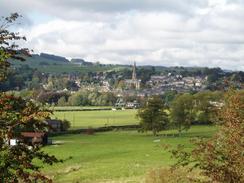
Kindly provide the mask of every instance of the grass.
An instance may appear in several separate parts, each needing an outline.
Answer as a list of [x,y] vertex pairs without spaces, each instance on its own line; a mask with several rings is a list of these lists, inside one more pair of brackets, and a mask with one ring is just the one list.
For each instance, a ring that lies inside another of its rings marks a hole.
[[76,128],[98,127],[106,126],[110,126],[114,125],[114,126],[138,124],[139,120],[136,117],[136,110],[120,110],[114,111],[110,110],[106,110],[104,111],[70,111],[54,112],[54,114],[53,118],[64,119],[66,119],[71,122],[71,128],[75,129]]
[[[65,135],[52,138],[54,142],[59,142],[59,145],[53,145],[45,147],[44,150],[49,153],[55,155],[59,158],[64,159],[64,163],[55,164],[54,166],[48,166],[44,167],[43,171],[53,178],[55,182],[141,182],[144,178],[146,173],[153,168],[160,167],[168,167],[175,161],[170,158],[169,153],[163,149],[162,144],[168,144],[175,148],[179,144],[184,144],[189,149],[194,146],[189,141],[191,137],[200,136],[210,137],[216,130],[216,128],[212,126],[193,126],[187,133],[183,133],[181,137],[166,137],[162,136],[154,137],[150,133],[142,134],[135,131],[117,131],[102,133],[97,133],[94,135],[87,135],[83,134],[75,135]],[[173,131],[169,131],[168,133],[173,133]]]

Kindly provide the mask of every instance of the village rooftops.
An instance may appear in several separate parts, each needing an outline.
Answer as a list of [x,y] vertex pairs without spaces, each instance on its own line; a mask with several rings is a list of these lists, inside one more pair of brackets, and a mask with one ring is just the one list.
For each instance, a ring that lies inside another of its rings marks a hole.
[[28,137],[32,138],[35,137],[40,138],[44,136],[46,134],[43,132],[23,132],[20,134],[24,137]]

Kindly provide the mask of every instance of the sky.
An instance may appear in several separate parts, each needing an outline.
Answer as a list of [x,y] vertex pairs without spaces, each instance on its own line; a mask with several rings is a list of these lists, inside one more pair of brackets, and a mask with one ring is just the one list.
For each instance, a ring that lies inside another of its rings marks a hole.
[[13,12],[18,12],[24,17],[19,20],[22,23],[16,27],[17,31],[26,36],[27,40],[23,46],[33,49],[35,53],[39,53],[44,52],[59,55],[68,58],[82,58],[89,61],[118,64],[131,64],[135,61],[140,65],[182,66],[220,67],[223,69],[244,71],[244,0],[0,0],[0,16],[6,16]]

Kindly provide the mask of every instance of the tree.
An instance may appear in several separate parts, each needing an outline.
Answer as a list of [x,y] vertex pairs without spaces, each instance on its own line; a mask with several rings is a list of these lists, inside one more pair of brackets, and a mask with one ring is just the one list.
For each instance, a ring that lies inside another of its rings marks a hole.
[[68,104],[72,106],[81,106],[82,105],[83,97],[82,93],[80,92],[76,92],[75,94],[71,95],[68,99]]
[[163,94],[163,98],[167,106],[170,106],[171,102],[173,101],[177,94],[177,91],[175,90],[171,91],[167,91]]
[[171,108],[171,116],[172,124],[178,128],[179,133],[180,135],[183,130],[188,130],[190,127],[194,119],[194,115],[193,98],[191,94],[186,93],[177,96],[172,103]]
[[65,106],[67,104],[66,99],[63,95],[58,101],[57,104],[59,106]]
[[244,139],[244,91],[232,91],[227,92],[225,99],[225,104],[223,108],[218,112],[218,117],[220,121],[222,121],[221,125],[217,134],[216,134],[211,138],[206,140],[202,139],[195,141],[195,148],[191,152],[178,149],[173,151],[173,154],[178,160],[176,167],[183,166],[189,166],[190,170],[195,169],[200,169],[201,173],[206,176],[210,180],[207,182],[221,182],[236,183],[240,183],[244,182],[244,165],[243,167],[244,157],[243,155],[244,149],[243,143]]
[[[1,182],[32,182],[41,181],[46,182],[51,180],[40,172],[40,166],[34,165],[33,160],[39,160],[44,163],[51,164],[58,161],[54,156],[50,156],[41,150],[41,144],[29,145],[22,141],[21,132],[24,131],[45,132],[48,127],[44,120],[48,118],[51,112],[35,104],[34,102],[25,100],[20,97],[18,97],[1,92],[0,95],[0,178]],[[8,72],[10,65],[9,59],[24,61],[24,56],[29,54],[29,50],[25,48],[21,48],[15,43],[19,40],[25,40],[25,37],[18,36],[18,33],[8,31],[9,26],[13,24],[19,16],[16,12],[10,16],[1,19],[2,23],[0,26],[0,82],[3,82],[8,76]],[[9,145],[12,138],[18,139],[17,145],[13,146]]]
[[[212,124],[215,117],[215,110],[216,106],[214,106],[222,103],[222,92],[217,92],[219,91],[214,92],[208,91],[202,91],[204,92],[199,92],[194,95],[194,106],[196,113],[196,121],[200,123],[201,124]],[[214,104],[216,105],[213,105]]]
[[3,17],[0,19],[1,23],[0,28],[0,81],[2,81],[6,78],[8,70],[9,66],[10,68],[10,63],[7,59],[13,59],[21,61],[22,61],[26,60],[22,57],[24,56],[28,56],[29,54],[29,49],[25,48],[21,48],[17,45],[15,41],[26,40],[25,36],[20,36],[18,33],[9,31],[8,28],[21,16],[17,13],[13,13],[8,17]]
[[[16,97],[12,95],[1,93],[0,96],[0,162],[0,178],[1,182],[17,182],[15,181],[31,182],[35,180],[41,180],[46,181],[50,179],[41,174],[40,170],[40,166],[35,165],[33,162],[34,159],[38,159],[47,164],[51,164],[58,161],[54,156],[50,156],[46,153],[41,150],[41,144],[33,144],[30,149],[28,144],[21,140],[21,131],[29,131],[44,132],[48,130],[48,125],[46,123],[42,122],[49,117],[50,111],[43,109],[39,106],[35,105],[33,102],[29,101],[28,102],[20,97]],[[20,139],[16,146],[10,146],[10,139]]]
[[166,128],[168,123],[168,116],[166,112],[165,113],[166,108],[164,103],[162,99],[158,96],[153,96],[153,97],[148,99],[144,106],[140,109],[138,111],[137,116],[140,120],[141,131],[143,132],[146,131],[152,131],[154,136],[156,136],[158,132]]

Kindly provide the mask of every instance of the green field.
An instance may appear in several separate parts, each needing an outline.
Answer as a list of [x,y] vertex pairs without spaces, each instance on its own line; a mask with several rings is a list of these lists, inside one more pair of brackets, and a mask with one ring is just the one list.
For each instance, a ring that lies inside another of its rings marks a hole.
[[[216,130],[216,128],[212,126],[193,126],[188,132],[179,137],[168,136],[168,137],[163,136],[153,137],[151,133],[143,134],[133,131],[121,131],[101,133],[97,133],[94,135],[87,135],[83,134],[75,135],[65,135],[52,138],[56,145],[46,146],[44,150],[65,160],[64,163],[55,164],[54,166],[47,166],[42,170],[55,180],[53,182],[125,182],[142,182],[147,172],[153,168],[162,167],[166,167],[170,165],[174,162],[170,157],[170,154],[163,149],[162,144],[168,144],[174,147],[178,144],[183,144],[188,148],[193,148],[189,141],[193,137],[199,136],[210,137]],[[173,133],[173,131],[169,131],[166,133]]]
[[71,122],[72,129],[77,128],[100,127],[107,126],[112,126],[129,125],[138,124],[139,120],[136,117],[136,110],[119,110],[115,111],[109,110],[105,110],[103,111],[70,111],[54,112],[54,114],[53,118],[64,119],[66,119]]

